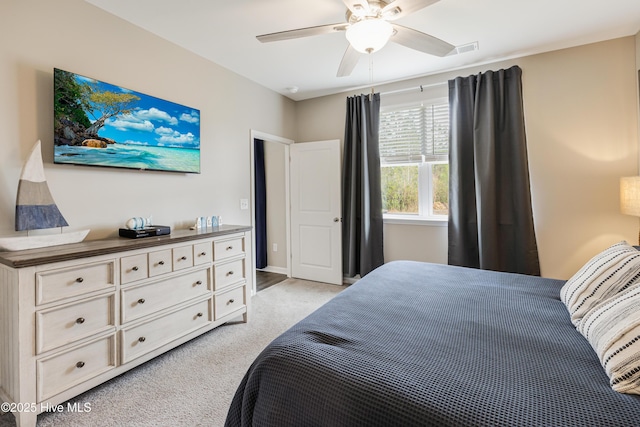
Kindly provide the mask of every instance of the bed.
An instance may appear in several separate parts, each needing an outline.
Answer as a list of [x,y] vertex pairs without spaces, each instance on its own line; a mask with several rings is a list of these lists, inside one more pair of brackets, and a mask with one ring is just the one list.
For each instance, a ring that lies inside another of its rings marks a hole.
[[640,396],[614,391],[594,349],[574,325],[559,295],[564,281],[521,275],[407,261],[396,261],[384,265],[349,287],[319,309],[274,340],[254,361],[239,386],[229,409],[226,426],[490,426],[640,426]]

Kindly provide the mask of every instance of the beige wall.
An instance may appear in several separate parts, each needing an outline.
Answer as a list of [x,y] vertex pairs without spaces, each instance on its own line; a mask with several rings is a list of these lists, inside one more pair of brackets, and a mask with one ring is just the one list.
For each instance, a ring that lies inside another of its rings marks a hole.
[[[180,228],[192,225],[195,217],[203,215],[221,215],[225,223],[250,224],[250,210],[240,210],[239,198],[250,199],[250,128],[293,139],[295,131],[295,103],[288,99],[151,34],[81,0],[3,0],[0,4],[0,173],[0,235],[12,233],[17,182],[23,162],[35,141],[41,138],[47,178],[56,202],[73,228],[91,227],[90,239],[115,234],[129,217],[154,215],[154,222]],[[200,109],[201,113],[201,175],[192,175],[53,165],[52,71],[55,67],[89,76],[158,97]]]
[[[640,137],[640,32],[638,32],[635,37],[636,55],[636,67],[638,78],[637,82],[638,86],[637,87],[637,91],[639,103],[638,119],[639,139]],[[639,166],[640,164],[640,157],[639,159]],[[640,171],[640,165],[639,168]]]
[[[285,145],[277,142],[273,142],[265,141],[265,169],[267,196],[267,262],[268,266],[272,271],[286,273],[287,271],[287,248],[286,217],[286,207]],[[277,244],[277,251],[274,251],[274,244]]]
[[[568,278],[588,259],[607,245],[623,239],[636,243],[638,224],[637,219],[620,214],[618,207],[618,177],[638,174],[638,100],[636,92],[635,37],[628,37],[610,41],[542,54],[388,85],[377,85],[375,89],[381,93],[443,82],[455,76],[463,76],[490,69],[498,69],[517,64],[523,69],[524,98],[534,213],[542,273],[545,277]],[[418,225],[385,224],[385,257],[387,261],[406,258],[439,263],[446,262],[447,244],[446,228]],[[298,122],[297,140],[309,140],[343,138],[345,98],[353,92],[299,102],[297,106]]]
[[636,67],[640,72],[640,32],[638,32],[635,37],[636,49]]
[[[0,5],[0,171],[0,235],[12,233],[16,187],[22,165],[35,140],[42,139],[46,173],[54,198],[73,228],[91,227],[90,239],[114,235],[129,217],[154,215],[155,222],[181,228],[190,225],[196,216],[218,214],[228,223],[250,224],[250,210],[239,210],[239,198],[250,198],[250,129],[301,141],[343,139],[345,97],[353,92],[295,103],[80,0],[4,0]],[[452,77],[517,64],[522,66],[534,209],[543,276],[567,278],[587,259],[608,244],[620,239],[637,240],[638,220],[618,213],[617,189],[619,176],[638,174],[638,118],[637,71],[640,61],[639,35],[530,57],[375,87],[382,92],[443,82]],[[191,175],[52,165],[52,71],[55,66],[200,109],[202,121],[201,136],[202,174]],[[446,227],[386,224],[385,253],[386,260],[406,258],[437,262],[446,262]]]

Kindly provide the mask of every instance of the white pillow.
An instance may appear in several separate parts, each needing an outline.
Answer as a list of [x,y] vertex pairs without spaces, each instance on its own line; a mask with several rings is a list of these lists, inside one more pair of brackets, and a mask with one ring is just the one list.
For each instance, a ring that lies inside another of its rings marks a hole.
[[603,302],[594,309],[584,316],[578,327],[579,331],[585,336],[598,355],[601,363],[610,379],[610,383],[613,389],[621,393],[640,394],[640,287],[634,287]]
[[594,257],[589,261],[572,277],[562,287],[560,296],[562,301],[566,306],[571,316],[571,320],[576,327],[584,316],[601,302],[635,285],[640,283],[640,251],[623,241],[611,246]]

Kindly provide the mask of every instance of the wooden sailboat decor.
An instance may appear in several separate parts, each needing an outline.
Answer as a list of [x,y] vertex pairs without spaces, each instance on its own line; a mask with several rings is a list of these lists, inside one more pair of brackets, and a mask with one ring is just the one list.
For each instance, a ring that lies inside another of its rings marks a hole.
[[41,142],[37,141],[30,154],[22,170],[19,182],[16,201],[15,226],[15,231],[24,231],[60,228],[60,232],[56,234],[28,235],[5,237],[0,237],[0,249],[11,251],[53,246],[63,244],[80,242],[84,239],[90,230],[84,230],[63,233],[61,227],[69,225],[59,210],[53,199],[45,178],[41,150]]

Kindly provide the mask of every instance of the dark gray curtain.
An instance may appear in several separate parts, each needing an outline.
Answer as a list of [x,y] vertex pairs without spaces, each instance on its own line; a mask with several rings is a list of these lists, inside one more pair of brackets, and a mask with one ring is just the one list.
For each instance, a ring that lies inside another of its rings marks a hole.
[[344,146],[342,206],[343,210],[343,272],[348,277],[353,277],[358,274],[362,277],[383,263],[383,229],[379,147],[380,94],[354,96],[347,98]]
[[450,127],[450,185],[449,196],[450,206],[448,231],[449,243],[448,254],[449,264],[490,270],[539,275],[540,271],[532,211],[522,94],[521,69],[515,66],[507,70],[491,71],[449,81]]
[[267,251],[266,202],[266,180],[265,169],[264,146],[264,141],[259,139],[254,139],[254,154],[255,206],[255,221],[256,255],[256,268],[261,269],[267,267]]

